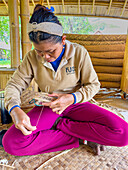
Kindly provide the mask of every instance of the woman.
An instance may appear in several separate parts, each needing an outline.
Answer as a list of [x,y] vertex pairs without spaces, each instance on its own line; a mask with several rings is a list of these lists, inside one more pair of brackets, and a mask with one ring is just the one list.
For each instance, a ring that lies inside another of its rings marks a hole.
[[[99,90],[100,84],[91,62],[88,52],[83,46],[67,41],[65,36],[63,34],[62,27],[56,16],[51,11],[40,5],[37,5],[31,18],[28,27],[28,33],[30,39],[33,43],[35,49],[27,53],[23,61],[8,83],[5,90],[5,107],[9,112],[13,120],[14,124],[5,134],[3,138],[3,144],[5,151],[11,154],[20,156],[25,155],[32,155],[68,149],[79,147],[79,139],[90,141],[88,143],[90,146],[98,142],[96,154],[98,154],[103,149],[103,145],[120,146],[124,146],[128,144],[128,124],[122,119],[110,112],[88,102]],[[43,107],[36,107],[27,114],[20,108],[20,96],[23,90],[27,88],[33,78],[34,78],[42,92],[45,92],[47,88],[50,96],[55,98],[54,101],[47,103],[42,103]]]

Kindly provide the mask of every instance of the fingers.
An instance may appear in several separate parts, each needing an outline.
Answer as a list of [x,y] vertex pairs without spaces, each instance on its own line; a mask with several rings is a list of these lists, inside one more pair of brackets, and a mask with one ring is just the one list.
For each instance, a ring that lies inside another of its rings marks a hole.
[[16,125],[16,128],[20,130],[21,130],[24,135],[29,135],[33,132],[32,131],[36,130],[36,126],[33,126],[29,123],[31,122],[27,122],[25,121],[21,124]]
[[48,96],[55,97],[59,97],[60,94],[52,93],[54,94],[48,94]]
[[20,129],[24,135],[29,135],[33,132],[32,131],[28,131],[25,127],[21,125],[20,128]]
[[24,125],[27,130],[32,131],[36,130],[36,126],[33,126],[29,123],[25,122]]
[[41,105],[44,106],[50,106],[51,104],[51,102],[45,103],[41,102]]

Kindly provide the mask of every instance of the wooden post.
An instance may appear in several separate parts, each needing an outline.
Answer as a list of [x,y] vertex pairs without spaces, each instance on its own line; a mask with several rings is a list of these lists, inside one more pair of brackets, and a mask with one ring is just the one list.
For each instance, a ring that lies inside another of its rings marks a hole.
[[29,0],[21,0],[20,3],[20,8],[21,24],[21,37],[22,53],[22,59],[24,58],[25,54],[29,51],[30,51],[32,46],[30,41],[29,38],[28,34],[27,33],[27,25],[29,22],[30,15],[29,8]]
[[124,59],[123,64],[123,68],[121,82],[121,90],[128,94],[128,33],[127,36],[125,48]]
[[17,68],[20,63],[20,42],[19,29],[19,25],[18,10],[18,0],[9,0],[8,2],[8,6],[9,12],[8,10],[9,15],[10,29],[10,36],[11,52],[11,67],[13,68]]

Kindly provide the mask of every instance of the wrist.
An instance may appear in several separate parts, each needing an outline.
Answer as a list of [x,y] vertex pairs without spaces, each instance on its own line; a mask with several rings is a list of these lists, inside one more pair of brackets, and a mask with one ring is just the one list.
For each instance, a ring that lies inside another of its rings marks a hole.
[[15,105],[9,110],[9,114],[13,113],[11,112],[17,110],[17,108],[20,109],[20,106],[19,105]]
[[76,104],[76,95],[74,93],[70,93],[72,94],[74,99],[73,104]]

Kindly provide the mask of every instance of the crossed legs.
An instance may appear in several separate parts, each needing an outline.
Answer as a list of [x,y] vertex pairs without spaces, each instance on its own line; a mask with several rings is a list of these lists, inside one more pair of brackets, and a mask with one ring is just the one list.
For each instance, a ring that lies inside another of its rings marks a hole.
[[[8,130],[4,136],[3,140],[3,144],[5,151],[13,155],[23,156],[24,155],[34,155],[48,152],[52,152],[79,147],[79,138],[90,141],[98,143],[102,145],[119,146],[123,146],[128,145],[128,124],[122,119],[111,112],[97,106],[88,102],[84,102],[86,103],[72,105],[67,108],[61,115],[58,115],[49,108],[45,106],[36,129],[31,135],[24,136],[20,130],[16,129],[14,125]],[[27,114],[30,118],[32,126],[35,126],[39,116],[42,107],[36,107]],[[59,116],[63,117],[57,125],[56,130],[50,130],[53,125],[55,121]]]

